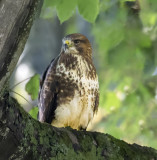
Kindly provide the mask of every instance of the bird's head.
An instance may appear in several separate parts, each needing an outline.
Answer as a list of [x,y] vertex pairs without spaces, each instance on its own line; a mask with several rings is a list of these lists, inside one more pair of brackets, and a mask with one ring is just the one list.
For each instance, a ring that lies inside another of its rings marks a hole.
[[62,50],[65,52],[63,53],[78,54],[86,54],[86,56],[90,56],[91,58],[92,50],[91,45],[88,39],[83,35],[79,33],[76,33],[68,35],[67,36],[63,38],[62,43],[63,43],[62,46]]

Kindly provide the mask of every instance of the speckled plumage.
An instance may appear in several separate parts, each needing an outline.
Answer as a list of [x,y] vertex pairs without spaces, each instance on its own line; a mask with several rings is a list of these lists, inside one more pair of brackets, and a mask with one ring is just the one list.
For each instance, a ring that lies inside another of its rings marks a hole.
[[72,34],[63,38],[63,44],[60,55],[52,61],[45,72],[41,81],[41,87],[39,95],[39,104],[38,102],[39,110],[39,121],[44,122],[50,123],[57,127],[64,127],[69,126],[75,129],[86,129],[89,123],[92,119],[94,115],[98,108],[99,98],[99,93],[98,89],[99,89],[98,79],[95,68],[92,61],[92,51],[91,46],[87,38],[81,34]]

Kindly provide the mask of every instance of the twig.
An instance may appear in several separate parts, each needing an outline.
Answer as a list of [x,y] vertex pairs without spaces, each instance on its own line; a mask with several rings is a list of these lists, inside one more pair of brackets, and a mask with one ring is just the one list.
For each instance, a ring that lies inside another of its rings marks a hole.
[[20,94],[12,90],[9,90],[12,92],[23,98],[25,101],[33,107],[33,104],[32,104],[24,97]]

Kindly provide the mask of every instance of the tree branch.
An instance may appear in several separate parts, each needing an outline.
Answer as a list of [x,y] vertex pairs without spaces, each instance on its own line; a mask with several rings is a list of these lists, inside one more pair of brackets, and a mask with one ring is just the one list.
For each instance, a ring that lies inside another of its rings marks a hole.
[[108,159],[121,159],[134,160],[138,159],[145,160],[152,160],[157,158],[157,151],[154,149],[146,147],[142,147],[136,144],[131,145],[121,140],[116,139],[108,134],[104,134],[95,132],[77,131],[70,128],[56,128],[50,125],[45,123],[43,124],[30,117],[19,105],[15,100],[7,95],[2,99],[0,101],[0,138],[0,151],[1,159],[28,159],[28,157],[32,159],[61,159],[59,160],[65,159],[69,160],[70,159],[82,160],[91,159],[95,160]]

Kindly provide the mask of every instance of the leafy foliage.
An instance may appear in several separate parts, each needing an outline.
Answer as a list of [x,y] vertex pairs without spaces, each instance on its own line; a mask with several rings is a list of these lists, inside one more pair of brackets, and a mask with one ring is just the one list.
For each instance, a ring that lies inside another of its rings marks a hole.
[[30,81],[26,84],[25,89],[30,96],[31,96],[32,100],[33,100],[37,99],[39,90],[39,86],[40,76],[37,74],[36,74],[29,80]]
[[[157,126],[157,119],[154,119],[153,126],[152,128],[152,123],[148,123],[154,118],[152,116],[154,111],[156,114],[156,105],[155,92],[157,75],[152,74],[157,66],[155,44],[157,39],[152,37],[152,32],[154,33],[156,26],[155,22],[151,24],[152,27],[151,32],[142,32],[143,29],[147,29],[150,24],[150,18],[147,20],[142,16],[148,12],[147,10],[150,3],[145,1],[141,4],[143,8],[141,17],[139,17],[129,10],[129,14],[115,3],[110,4],[110,8],[107,8],[102,5],[100,14],[98,19],[92,30],[101,55],[100,64],[99,76],[100,82],[100,89],[101,95],[100,104],[107,112],[107,116],[104,123],[103,120],[97,127],[101,128],[107,132],[119,138],[127,140],[127,141],[141,143],[157,147],[157,143],[153,140],[157,134],[155,126]],[[151,14],[152,10],[149,10],[150,17],[155,14]],[[148,5],[143,6],[145,2]],[[117,8],[117,10],[113,10],[113,8]],[[153,37],[157,37],[155,33]],[[112,12],[112,17],[110,13],[110,12]]]
[[52,10],[53,7],[56,6],[57,14],[60,21],[62,23],[70,18],[73,14],[76,9],[76,5],[78,8],[79,12],[83,17],[85,19],[90,22],[94,22],[99,12],[99,0],[45,0],[44,3],[44,5],[42,15],[45,18],[52,18],[52,12],[48,12],[50,11],[46,8],[48,8]]
[[37,120],[38,111],[38,107],[36,106],[32,108],[29,112],[29,113],[33,118]]
[[90,22],[94,22],[99,12],[99,0],[78,0],[78,8],[79,12],[83,17],[85,19]]
[[57,11],[57,14],[61,22],[61,23],[70,18],[72,15],[75,9],[77,2],[77,0],[58,0],[56,7]]

